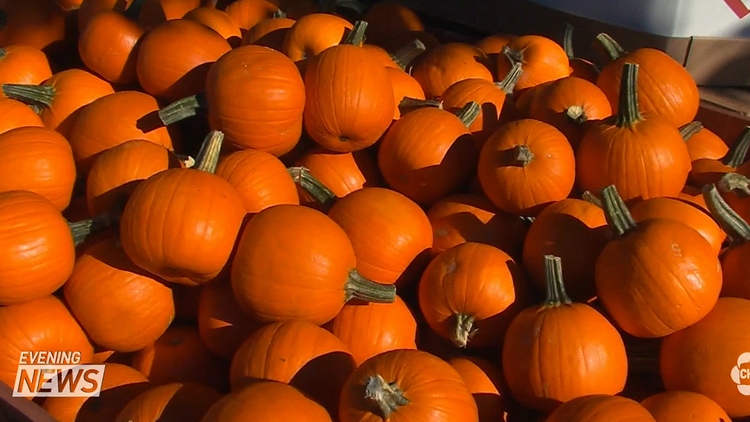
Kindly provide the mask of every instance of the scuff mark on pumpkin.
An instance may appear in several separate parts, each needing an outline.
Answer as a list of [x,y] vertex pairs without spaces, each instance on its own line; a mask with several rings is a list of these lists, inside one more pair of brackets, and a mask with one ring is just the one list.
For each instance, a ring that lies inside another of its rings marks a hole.
[[451,260],[448,264],[445,271],[447,275],[448,274],[451,274],[455,272],[457,268],[457,263],[455,260]]

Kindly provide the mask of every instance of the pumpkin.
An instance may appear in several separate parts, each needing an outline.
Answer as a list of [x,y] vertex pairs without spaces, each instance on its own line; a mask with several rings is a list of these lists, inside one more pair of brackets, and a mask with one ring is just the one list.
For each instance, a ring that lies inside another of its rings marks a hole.
[[267,47],[282,52],[284,41],[287,33],[296,21],[287,17],[280,12],[270,19],[266,19],[255,25],[246,32],[242,40],[242,45],[249,45],[253,44]]
[[149,31],[159,26],[163,23],[168,21],[179,20],[189,11],[201,6],[202,0],[143,0],[139,7],[138,22]]
[[491,65],[487,56],[481,49],[469,44],[455,42],[442,44],[432,49],[429,49],[416,60],[410,73],[421,85],[427,98],[429,99],[442,96],[446,89],[457,82],[466,79],[477,78],[492,82],[494,77],[489,69]]
[[586,304],[572,302],[565,291],[561,259],[552,255],[544,255],[547,289],[546,298],[542,305],[528,308],[515,317],[506,332],[502,356],[503,373],[509,389],[519,402],[536,410],[549,412],[559,405],[575,398],[593,394],[617,394],[623,390],[628,372],[628,361],[623,340],[616,328],[598,311]]
[[300,18],[290,28],[285,38],[281,51],[296,63],[316,56],[330,47],[339,45],[345,37],[353,29],[353,25],[343,18],[332,14],[324,13],[313,13]]
[[92,17],[78,37],[78,51],[82,61],[87,68],[109,82],[126,85],[132,85],[137,83],[136,65],[139,43],[146,30],[136,22],[115,11],[105,11]]
[[306,101],[304,112],[304,124],[307,133],[316,143],[329,150],[336,152],[350,152],[363,149],[376,143],[388,128],[393,118],[395,104],[391,82],[385,69],[377,60],[360,47],[367,23],[360,21],[355,24],[354,28],[342,44],[329,48],[312,59],[306,67],[305,75]]
[[426,30],[418,15],[411,9],[399,3],[391,1],[374,3],[367,11],[363,19],[370,23],[367,33],[368,42],[382,46],[389,41],[395,36],[412,31],[421,31]]
[[104,363],[105,367],[99,396],[84,397],[48,397],[41,406],[57,421],[62,422],[95,421],[104,420],[113,421],[126,405],[141,393],[149,389],[150,385],[148,380],[145,376],[134,369],[123,364],[113,363]]
[[250,317],[239,307],[233,295],[231,283],[226,279],[221,279],[201,287],[197,306],[198,310],[197,320],[200,337],[202,341],[212,353],[225,359],[231,359],[244,340],[264,325]]
[[[120,238],[124,250],[135,264],[169,282],[194,286],[215,279],[227,264],[246,212],[242,198],[231,184],[214,173],[223,138],[223,133],[212,131],[206,138],[193,168],[170,169],[155,174],[139,184],[133,192],[123,210],[120,222]],[[152,230],[152,221],[163,221],[159,230]]]
[[40,84],[52,76],[52,71],[46,54],[38,48],[22,44],[13,44],[0,48],[0,84],[19,84],[36,85]]
[[153,175],[170,168],[181,168],[182,164],[173,153],[163,146],[144,140],[137,139],[125,142],[102,152],[96,159],[86,177],[86,202],[89,213],[93,216],[106,212],[119,215],[128,199],[138,184]]
[[223,55],[231,50],[229,43],[217,32],[199,23],[184,18],[165,22],[159,25],[145,35],[139,45],[136,66],[137,78],[144,91],[160,99],[174,101],[203,91],[211,64]]
[[331,418],[327,411],[321,406],[290,385],[278,382],[268,381],[257,381],[238,391],[224,396],[212,406],[203,418],[201,422],[241,422],[249,420],[278,420],[316,422],[332,422]]
[[568,56],[562,47],[551,39],[537,35],[524,35],[513,40],[503,47],[502,53],[498,55],[496,61],[496,78],[501,81],[517,64],[521,64],[522,73],[515,86],[514,92],[520,92],[541,84],[570,76],[571,70]]
[[573,40],[574,28],[571,24],[567,23],[564,32],[562,42],[562,46],[565,52],[568,57],[571,70],[571,76],[577,77],[583,79],[595,84],[598,77],[599,69],[593,63],[585,59],[577,57],[575,54],[573,46]]
[[488,138],[481,151],[477,170],[482,189],[487,197],[501,210],[514,215],[533,216],[552,203],[566,198],[572,190],[575,180],[575,154],[565,135],[553,126],[537,120],[523,119],[504,125]]
[[220,392],[227,392],[228,382],[228,366],[226,362],[210,352],[202,341],[197,328],[193,325],[173,324],[168,328],[164,334],[152,344],[136,352],[132,358],[132,367],[142,373],[155,385],[160,385],[177,382],[182,383],[190,382],[203,384]]
[[356,268],[360,275],[377,283],[388,284],[396,283],[412,262],[432,247],[432,227],[424,211],[414,202],[398,192],[385,188],[371,187],[357,190],[336,201],[328,213],[328,217],[342,228],[351,242],[356,258]]
[[545,255],[553,255],[561,258],[563,274],[566,284],[566,289],[571,299],[580,302],[587,302],[596,296],[594,277],[594,271],[597,258],[607,242],[606,220],[603,210],[598,206],[582,199],[567,198],[552,204],[543,210],[533,221],[523,244],[523,266],[529,275],[530,280],[537,291],[543,293],[546,287]]
[[133,0],[126,0],[122,1],[118,0],[83,0],[77,12],[77,21],[79,33],[83,33],[86,27],[93,18],[95,16],[101,13],[112,11],[122,14],[127,11],[129,16],[136,20],[137,16],[133,16],[133,12],[138,8],[136,7],[131,8],[134,2]]
[[472,395],[458,372],[447,362],[429,353],[419,350],[395,350],[380,354],[366,361],[356,369],[346,382],[341,397],[338,415],[341,422],[382,421],[394,422],[439,420],[447,422],[478,422],[478,411]]
[[692,161],[700,159],[709,159],[718,160],[724,158],[729,150],[728,146],[720,137],[710,130],[704,127],[700,121],[694,121],[680,127],[680,132],[688,148],[688,151]]
[[601,394],[594,394],[586,396],[579,397],[562,404],[547,418],[544,422],[657,422],[647,409],[634,400],[624,397]]
[[697,159],[692,162],[692,168],[688,177],[689,183],[694,186],[701,187],[707,184],[718,183],[725,175],[739,171],[739,167],[745,162],[748,157],[748,150],[750,150],[750,127],[746,127],[739,137],[727,151],[723,157],[717,159],[703,158]]
[[642,76],[633,84],[641,105],[641,111],[646,119],[658,116],[677,127],[684,125],[694,120],[699,107],[699,92],[695,81],[683,65],[662,51],[651,48],[640,48],[631,52],[626,52],[607,34],[602,33],[595,38],[607,52],[612,61],[602,67],[596,83],[610,100],[615,114],[626,105],[618,100],[624,87],[622,83],[626,63],[631,63],[639,66]]
[[403,194],[421,205],[429,205],[450,194],[455,193],[469,182],[476,169],[477,155],[476,144],[468,129],[480,110],[479,104],[472,102],[465,106],[455,114],[435,107],[424,107],[410,112],[393,123],[379,144],[378,155],[378,164],[385,181],[395,190]]
[[[3,346],[0,350],[0,381],[7,386],[14,386],[19,362],[21,358],[21,353],[43,352],[76,352],[80,354],[80,363],[84,364],[92,361],[93,355],[93,349],[82,328],[59,299],[51,295],[47,295],[12,305],[0,307],[0,336]],[[30,389],[36,389],[34,384]]]
[[479,422],[505,422],[508,415],[507,409],[508,405],[505,395],[505,386],[501,370],[485,359],[471,356],[459,357],[448,360],[449,365],[456,369],[474,398],[478,408],[479,416]]
[[597,260],[595,268],[595,280],[599,300],[617,325],[624,331],[632,336],[644,338],[656,338],[665,336],[690,326],[705,317],[715,304],[722,286],[722,268],[714,249],[698,231],[682,222],[671,219],[657,218],[636,223],[615,187],[611,185],[602,191],[602,204],[614,237],[604,248]]
[[401,117],[402,113],[400,105],[406,100],[410,99],[425,100],[425,94],[419,82],[407,72],[399,68],[387,67],[386,71],[393,87],[394,97],[396,106],[394,109],[394,115],[393,119],[397,120]]
[[267,152],[257,150],[248,149],[233,152],[220,158],[215,174],[226,180],[234,187],[241,197],[247,213],[254,214],[270,206],[281,204],[299,204],[299,199],[294,181],[284,165],[278,158]]
[[640,105],[646,103],[648,99],[639,100],[642,96],[638,83],[639,77],[639,64],[627,62],[623,64],[619,96],[620,105],[613,118],[593,123],[585,133],[577,151],[577,182],[581,189],[597,192],[609,185],[615,185],[623,199],[631,201],[659,196],[677,196],[685,184],[690,170],[690,157],[686,146],[676,126],[670,121],[655,115],[642,115]]
[[115,422],[156,422],[164,420],[171,420],[189,422],[199,422],[212,406],[221,399],[222,395],[218,392],[204,385],[192,383],[172,383],[154,387],[138,395],[120,411]]
[[709,398],[701,394],[687,391],[670,391],[653,395],[641,401],[641,405],[644,407],[653,415],[657,422],[681,422],[687,420],[723,421],[728,422],[731,420],[725,411],[715,402]]
[[612,110],[609,101],[602,91],[593,82],[574,76],[570,76],[533,88],[541,90],[533,98],[528,114],[530,118],[536,119],[552,125],[561,131],[568,139],[575,151],[580,143],[588,122],[606,119],[612,115]]
[[78,256],[72,274],[63,287],[64,297],[73,314],[93,341],[99,346],[119,352],[134,352],[148,346],[159,338],[165,331],[174,318],[175,312],[171,291],[164,283],[136,267],[116,243],[116,237],[112,236],[88,247]]
[[57,131],[68,139],[78,110],[100,98],[115,92],[110,83],[88,72],[78,69],[70,69],[57,73],[40,85],[3,85],[2,90],[7,97],[14,98],[32,105],[41,107],[40,116],[46,127]]
[[224,38],[233,49],[240,45],[243,37],[239,26],[226,12],[210,7],[204,6],[195,8],[187,12],[183,17],[183,19],[200,23],[212,29]]
[[317,210],[297,205],[278,205],[263,210],[254,216],[246,225],[240,237],[231,268],[231,283],[238,304],[253,317],[266,322],[289,320],[306,320],[319,325],[330,321],[350,299],[355,298],[373,302],[392,302],[395,298],[395,288],[391,285],[380,285],[362,277],[355,268],[357,260],[352,244],[344,230],[333,220]]
[[483,51],[490,57],[494,56],[495,57],[503,51],[503,47],[518,37],[517,35],[507,34],[491,34],[475,42],[474,45]]
[[[338,403],[339,394],[347,378],[357,365],[345,344],[334,335],[322,328],[306,321],[283,321],[269,324],[260,329],[243,343],[233,357],[230,372],[232,391],[237,392],[252,379],[261,379],[287,383],[303,392],[330,411],[335,411]],[[309,346],[300,347],[300,341]]]
[[223,10],[228,15],[229,15],[234,22],[243,32],[248,30],[263,21],[272,18],[279,8],[274,2],[265,0],[239,0],[230,2]]
[[479,243],[468,242],[456,246],[438,255],[428,264],[419,282],[419,306],[426,321],[432,329],[458,347],[487,347],[498,346],[502,340],[504,332],[517,307],[510,308],[517,301],[515,287],[522,282],[520,269],[508,254],[492,246]]
[[69,140],[78,169],[81,174],[86,174],[97,155],[108,149],[133,139],[142,139],[158,144],[172,151],[172,139],[166,128],[152,123],[147,116],[151,116],[158,111],[158,105],[155,98],[147,94],[136,91],[130,91],[126,90],[107,95],[94,101],[80,111],[74,122],[70,135]]
[[482,194],[455,194],[443,198],[430,207],[427,214],[433,229],[433,244],[430,252],[434,256],[457,245],[467,242],[481,243],[493,246],[508,254],[516,261],[520,261],[521,253],[528,227],[527,223],[522,219],[499,210]]
[[326,328],[346,345],[357,365],[361,365],[365,360],[384,352],[400,349],[416,349],[417,324],[413,315],[404,301],[396,295],[395,301],[391,303],[354,303],[346,304],[332,321],[328,323]]
[[0,98],[0,115],[5,116],[0,122],[0,134],[2,134],[16,128],[25,127],[43,127],[44,125],[41,119],[33,109],[22,102],[8,98]]
[[4,2],[1,9],[6,20],[0,31],[0,49],[15,44],[23,44],[46,52],[57,59],[64,59],[66,35],[66,14],[54,1],[42,0],[33,0],[29,1],[10,1]]

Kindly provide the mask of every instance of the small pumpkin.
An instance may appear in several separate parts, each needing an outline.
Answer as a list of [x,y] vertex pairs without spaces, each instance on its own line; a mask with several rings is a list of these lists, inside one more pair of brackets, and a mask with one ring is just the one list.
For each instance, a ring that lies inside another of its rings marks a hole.
[[571,70],[568,57],[564,49],[553,40],[539,35],[524,35],[513,40],[503,47],[503,51],[496,58],[496,78],[501,81],[519,63],[523,72],[515,86],[514,92],[520,92],[541,84],[570,76]]
[[230,17],[243,33],[263,21],[272,18],[279,8],[273,1],[261,0],[236,0],[228,3],[223,10]]
[[367,33],[368,42],[382,46],[395,37],[401,34],[416,31],[424,31],[425,27],[418,15],[411,9],[399,3],[392,1],[374,3],[367,11],[363,18],[370,23]]
[[0,84],[17,84],[36,85],[40,84],[52,76],[52,71],[46,54],[38,48],[22,44],[13,44],[0,48]]
[[44,124],[38,114],[29,106],[19,101],[13,99],[0,97],[0,115],[5,116],[0,122],[0,134],[1,134],[20,127],[43,127]]
[[420,84],[415,78],[405,71],[399,68],[387,67],[386,71],[393,87],[394,97],[396,106],[394,110],[394,120],[398,120],[402,115],[401,105],[405,101],[416,100],[425,101],[425,94]]
[[294,25],[296,21],[287,17],[281,11],[270,19],[266,19],[255,25],[246,32],[242,39],[242,45],[249,45],[253,44],[267,47],[281,52],[287,32]]
[[126,11],[128,11],[128,15],[137,21],[137,15],[133,16],[133,12],[136,12],[137,7],[131,8],[134,2],[133,0],[126,0],[122,1],[114,0],[83,0],[77,12],[77,25],[80,33],[83,33],[86,27],[93,17],[101,13],[112,11],[122,14]]
[[634,400],[625,397],[602,394],[595,394],[576,398],[560,405],[544,422],[657,422],[647,409]]
[[172,383],[154,387],[138,395],[123,408],[117,416],[114,422],[156,422],[164,420],[171,420],[187,422],[199,422],[212,406],[221,399],[222,395],[210,387],[194,383]]
[[457,82],[466,79],[477,78],[492,82],[493,76],[490,70],[490,63],[486,54],[479,48],[470,44],[454,43],[441,44],[434,48],[428,50],[417,59],[410,73],[421,85],[427,98],[432,99],[442,96],[446,89]]
[[188,12],[193,9],[200,7],[202,2],[201,0],[143,0],[138,11],[138,22],[149,31],[159,26],[165,22],[179,20]]
[[235,48],[241,44],[243,35],[238,24],[225,12],[209,6],[203,6],[192,9],[185,14],[182,19],[188,20],[200,23],[212,29],[223,37],[229,43],[230,47]]
[[326,13],[314,13],[302,17],[295,22],[287,33],[281,51],[296,63],[316,56],[328,48],[340,44],[353,28],[352,24],[340,16]]
[[653,395],[641,401],[641,405],[645,408],[653,415],[657,422],[681,422],[692,419],[709,421],[728,422],[731,420],[727,413],[715,402],[709,398],[701,394],[687,391],[669,391]]
[[749,158],[748,153],[750,149],[750,126],[746,127],[738,138],[727,151],[723,157],[717,159],[701,158],[693,161],[691,170],[688,179],[690,184],[697,187],[701,187],[707,184],[717,183],[726,175],[730,173],[738,172],[741,165]]
[[139,42],[145,33],[145,29],[136,22],[113,10],[99,13],[92,17],[78,37],[78,51],[82,61],[87,68],[109,82],[124,85],[132,85],[137,83],[136,64],[138,53]]
[[492,34],[481,39],[473,44],[483,51],[490,57],[496,56],[502,52],[505,45],[518,37],[517,35],[507,34]]
[[509,404],[506,395],[505,386],[501,370],[492,363],[482,358],[469,356],[450,359],[448,363],[457,370],[474,398],[478,408],[479,422],[507,422]]
[[692,162],[701,159],[711,159],[718,160],[724,158],[727,154],[729,149],[726,143],[717,135],[709,129],[704,127],[700,121],[694,121],[680,127],[680,132],[686,143]]

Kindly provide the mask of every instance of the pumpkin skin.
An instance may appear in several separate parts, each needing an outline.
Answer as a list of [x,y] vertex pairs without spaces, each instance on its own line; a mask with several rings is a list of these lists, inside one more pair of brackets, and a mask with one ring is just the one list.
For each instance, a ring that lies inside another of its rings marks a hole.
[[99,98],[82,109],[76,118],[69,139],[80,174],[86,174],[98,154],[108,149],[133,139],[142,139],[158,144],[172,151],[172,140],[166,127],[145,127],[143,120],[146,116],[155,114],[159,109],[156,99],[150,95],[136,91],[121,91]]
[[79,33],[84,32],[85,28],[93,17],[103,12],[114,11],[121,14],[131,6],[133,2],[132,0],[119,1],[117,0],[83,0],[77,12],[77,18]]
[[[252,379],[261,379],[287,383],[303,392],[330,411],[335,411],[341,390],[347,378],[355,368],[356,364],[346,345],[334,335],[322,328],[305,321],[283,321],[269,324],[259,330],[242,344],[233,357],[230,372],[232,391],[237,392]],[[299,347],[301,338],[310,347]],[[321,383],[327,388],[320,388]]]
[[0,122],[0,134],[7,132],[7,131],[21,127],[43,127],[44,125],[38,114],[25,104],[19,101],[8,98],[4,98],[0,97],[0,115],[5,116]]
[[180,20],[189,11],[201,6],[201,0],[144,0],[141,5],[138,20],[141,25],[149,31],[168,21]]
[[671,391],[656,394],[641,401],[641,405],[644,407],[653,415],[657,422],[681,422],[687,420],[710,421],[724,421],[729,422],[731,419],[723,409],[715,402],[704,395],[687,391]]
[[500,116],[506,100],[507,94],[500,86],[493,82],[478,78],[472,78],[457,82],[447,88],[441,97],[444,109],[451,111],[459,109],[467,103],[473,101],[480,104],[480,113],[469,127],[477,143],[481,147],[488,137],[496,131],[501,123]]
[[65,299],[73,314],[80,323],[93,342],[102,347],[118,352],[133,352],[145,348],[158,339],[165,331],[174,318],[175,312],[172,291],[159,280],[139,269],[130,261],[120,247],[116,245],[116,237],[112,236],[85,249],[79,256],[73,271],[63,288]]
[[366,360],[381,353],[392,350],[417,348],[415,341],[417,332],[417,324],[413,315],[404,301],[397,296],[395,302],[386,304],[376,303],[354,303],[345,305],[336,317],[327,325],[327,329],[346,345],[357,365],[361,365]]
[[270,381],[257,381],[238,391],[225,396],[212,406],[201,422],[241,422],[249,420],[275,420],[318,422],[331,422],[331,417],[324,408],[293,387],[283,383]]
[[253,44],[267,47],[282,52],[284,42],[286,35],[291,27],[295,24],[295,20],[288,18],[275,17],[275,18],[263,20],[246,32],[242,40],[242,45],[249,45]]
[[381,46],[395,36],[412,31],[424,31],[424,26],[419,17],[414,11],[407,7],[398,3],[386,1],[373,4],[368,10],[363,19],[369,23],[367,33],[368,42]]
[[297,62],[317,56],[330,47],[339,45],[347,33],[354,28],[352,24],[343,18],[335,15],[324,13],[315,13],[300,17],[288,31],[281,51],[293,61]]
[[357,261],[356,268],[362,276],[379,283],[394,284],[417,257],[429,250],[433,242],[431,225],[424,211],[414,202],[398,192],[384,188],[373,187],[357,190],[336,201],[328,213],[329,217],[344,230],[352,244]]
[[729,152],[729,148],[725,141],[713,132],[705,127],[699,122],[696,121],[682,127],[680,129],[688,149],[691,161],[695,161],[701,159],[707,159],[720,160]]
[[432,329],[445,338],[452,341],[457,347],[493,347],[499,345],[515,309],[511,307],[517,300],[514,286],[521,283],[522,274],[511,257],[504,252],[492,246],[478,243],[468,242],[456,246],[440,254],[431,261],[423,273],[419,283],[419,306],[423,316]]
[[490,63],[485,53],[477,47],[462,43],[446,43],[429,50],[424,53],[416,59],[410,73],[421,85],[427,98],[429,99],[442,96],[448,87],[464,79],[477,78],[492,82],[494,77],[489,69]]
[[530,276],[530,280],[537,292],[545,292],[545,280],[544,255],[553,255],[561,258],[566,289],[572,300],[579,302],[586,302],[596,296],[596,290],[594,278],[594,271],[597,258],[608,241],[605,214],[600,207],[580,199],[566,198],[547,207],[533,220],[523,245],[523,266]]
[[136,71],[139,83],[146,92],[158,98],[173,101],[204,91],[207,76],[212,63],[232,49],[229,43],[217,32],[199,23],[190,20],[178,19],[165,22],[147,33],[140,42],[136,64]]
[[477,404],[479,416],[479,422],[506,422],[508,417],[502,372],[490,362],[481,358],[469,356],[450,359],[448,363],[459,372],[467,387],[472,394]]
[[565,136],[551,125],[532,119],[522,119],[503,126],[488,139],[482,148],[479,159],[478,172],[480,182],[485,195],[500,209],[513,215],[534,216],[551,203],[564,199],[571,193],[575,180],[575,157],[573,149]]
[[233,152],[220,158],[215,174],[226,180],[234,187],[241,197],[246,209],[247,213],[254,214],[270,206],[281,204],[299,205],[299,198],[296,185],[283,163],[276,157],[269,153],[263,151],[247,149]]
[[92,362],[93,348],[81,327],[58,298],[48,295],[29,300],[18,304],[0,307],[0,336],[3,346],[0,350],[0,381],[9,386],[13,386],[15,380],[21,352],[48,351],[75,351],[80,352],[81,364]]
[[[207,282],[215,278],[227,264],[246,212],[242,199],[229,182],[209,172],[192,169],[171,169],[155,174],[139,184],[134,190],[123,211],[120,222],[120,237],[124,251],[136,265],[172,283],[195,285]],[[151,231],[150,225],[152,221],[166,221],[159,231]]]
[[350,152],[360,150],[372,145],[379,140],[391,124],[395,111],[395,102],[391,81],[383,65],[366,50],[356,45],[342,44],[327,49],[310,60],[306,67],[304,81],[306,89],[306,102],[304,112],[304,125],[307,133],[316,143],[329,150],[336,152]]
[[498,210],[483,194],[456,194],[444,198],[437,202],[428,210],[427,215],[433,228],[433,244],[431,250],[433,256],[459,244],[467,242],[484,243],[498,248],[511,256],[515,260],[520,260],[525,237],[529,228],[522,219]]
[[0,153],[7,161],[0,171],[0,192],[5,192],[13,190],[27,190],[41,195],[50,201],[58,211],[64,210],[70,203],[76,176],[76,170],[70,145],[62,135],[49,129],[41,127],[21,127],[0,134]]
[[52,71],[46,54],[38,48],[22,44],[12,44],[0,48],[0,84],[21,84],[36,85],[40,84],[52,76]]
[[496,76],[498,80],[502,80],[508,74],[515,63],[522,62],[522,73],[515,87],[514,92],[520,92],[541,84],[563,78],[568,77],[571,72],[568,56],[560,45],[551,39],[537,35],[524,35],[510,41],[497,56],[496,67],[497,65]]
[[[435,356],[421,350],[395,350],[375,356],[358,367],[347,381],[341,396],[338,415],[341,422],[376,422],[385,421],[394,422],[438,420],[448,422],[478,422],[478,409],[473,397],[458,372],[446,362]],[[377,404],[365,398],[365,391],[368,381],[373,387],[373,391],[387,391],[387,384],[399,389],[390,394],[386,393],[386,397],[393,398],[399,396],[408,399],[408,403],[398,407],[389,415],[384,415]]]
[[505,34],[493,34],[481,39],[474,44],[476,46],[485,52],[489,56],[498,54],[502,52],[504,47],[511,41],[519,37],[515,35]]
[[24,302],[51,294],[63,285],[72,272],[75,259],[75,246],[69,225],[56,208],[45,198],[35,193],[27,191],[16,190],[0,193],[0,217],[4,223],[1,230],[2,238],[3,259],[0,266],[0,305],[10,305]]
[[140,394],[127,404],[118,415],[115,422],[157,422],[161,420],[171,420],[189,422],[199,422],[212,406],[223,396],[218,392],[204,385],[191,383],[173,383],[154,387]]
[[462,187],[468,183],[476,169],[477,155],[476,144],[467,127],[456,115],[441,109],[426,107],[410,112],[392,124],[379,144],[378,155],[378,165],[385,180],[391,188],[403,194],[421,205],[429,205],[450,194],[455,193]]
[[598,394],[575,398],[568,402],[564,403],[553,412],[544,422],[656,422],[653,416],[642,406],[637,402],[629,398]]
[[211,7],[203,6],[192,9],[181,18],[203,24],[216,32],[226,40],[232,48],[239,46],[242,40],[242,33],[238,24],[225,12]]
[[398,120],[402,114],[399,106],[405,98],[411,98],[419,100],[425,100],[425,94],[419,82],[408,73],[400,68],[392,67],[387,67],[386,71],[392,84],[393,88],[395,104],[396,106],[394,110],[394,120]]
[[45,51],[52,56],[56,56],[58,60],[65,59],[64,47],[69,47],[66,30],[66,13],[53,1],[37,0],[22,2],[4,2],[2,9],[6,19],[0,34],[0,47],[5,47],[16,44],[27,45]]
[[92,17],[79,36],[78,43],[78,51],[81,58],[86,67],[107,81],[118,84],[129,85],[137,83],[136,64],[138,53],[138,43],[144,34],[146,30],[136,22],[115,11],[105,11]]
[[660,374],[667,390],[691,391],[702,394],[713,400],[732,418],[738,418],[750,415],[750,397],[738,393],[738,386],[730,372],[736,372],[732,368],[738,365],[738,358],[750,348],[750,335],[744,330],[726,330],[727,324],[742,324],[750,321],[750,300],[738,298],[723,298],[719,299],[711,311],[702,319],[693,325],[667,337],[662,342],[660,353]]
[[280,156],[292,150],[299,140],[302,132],[303,110],[305,106],[305,88],[302,77],[294,64],[281,53],[261,46],[241,46],[226,54],[214,63],[209,72],[206,85],[206,93],[209,105],[209,119],[212,129],[224,132],[228,141],[240,149],[259,149]]
[[130,140],[104,151],[95,159],[86,179],[86,201],[89,213],[93,216],[122,208],[134,190],[140,182],[159,172],[172,168],[181,168],[181,164],[175,155],[165,147],[145,140]]
[[273,1],[259,0],[238,0],[229,3],[224,9],[224,11],[242,31],[248,30],[262,21],[273,18],[274,13],[278,12],[279,8]]

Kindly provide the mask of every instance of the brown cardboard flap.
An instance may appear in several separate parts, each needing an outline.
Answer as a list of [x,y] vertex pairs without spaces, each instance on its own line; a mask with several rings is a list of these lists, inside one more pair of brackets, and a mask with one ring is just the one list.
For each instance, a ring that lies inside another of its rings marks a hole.
[[719,108],[742,117],[750,117],[750,90],[737,88],[729,88],[699,87],[702,104],[708,104],[716,108]]
[[693,37],[690,46],[685,64],[686,68],[700,84],[715,86],[750,86],[750,39],[742,38],[727,38]]

